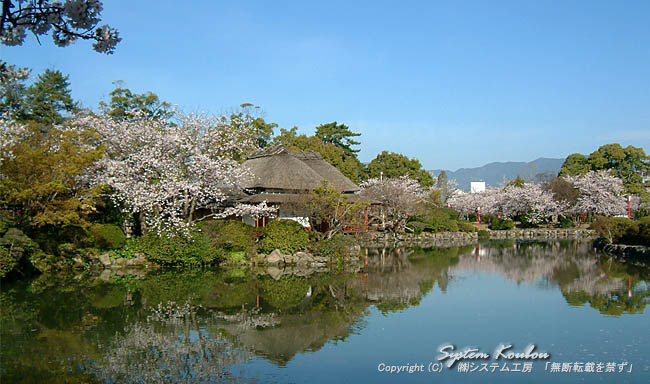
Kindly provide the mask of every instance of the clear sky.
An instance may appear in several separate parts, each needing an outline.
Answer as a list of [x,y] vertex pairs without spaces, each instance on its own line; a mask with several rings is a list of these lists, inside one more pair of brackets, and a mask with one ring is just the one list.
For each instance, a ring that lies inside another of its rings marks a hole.
[[30,35],[22,47],[0,47],[0,56],[11,64],[30,67],[35,75],[50,67],[69,74],[74,98],[93,109],[111,91],[113,80],[121,80],[135,92],[151,91],[187,111],[223,112],[248,101],[264,108],[266,119],[287,128],[297,125],[301,132],[311,134],[317,124],[338,120],[361,134],[361,161],[369,161],[383,149],[418,158],[427,169],[472,167],[495,161],[528,161],[540,157],[564,157],[573,152],[589,153],[602,144],[614,142],[650,149],[650,1],[391,1],[296,1],[132,1],[104,0],[103,21],[118,29],[123,40],[110,57],[93,51],[89,42],[80,41],[67,48],[54,47],[50,37],[41,37],[42,46]]

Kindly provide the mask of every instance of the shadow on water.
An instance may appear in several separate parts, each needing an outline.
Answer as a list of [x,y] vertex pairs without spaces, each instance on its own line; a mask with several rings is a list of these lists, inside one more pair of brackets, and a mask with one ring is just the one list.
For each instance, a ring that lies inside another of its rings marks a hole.
[[384,316],[419,305],[424,297],[437,290],[444,295],[450,288],[450,282],[471,273],[496,274],[508,280],[546,290],[560,290],[569,306],[589,306],[604,315],[642,314],[650,298],[650,271],[647,267],[623,263],[596,253],[587,242],[557,241],[544,242],[500,241],[466,247],[426,249],[364,249],[361,255],[365,265],[361,271],[300,274],[281,271],[267,272],[247,269],[215,270],[173,270],[105,272],[99,276],[83,275],[51,275],[3,286],[0,294],[1,382],[67,383],[114,382],[239,382],[244,380],[231,374],[231,367],[255,358],[262,358],[278,366],[284,366],[300,353],[317,351],[330,341],[345,341],[350,335],[363,331],[368,313],[374,307]]

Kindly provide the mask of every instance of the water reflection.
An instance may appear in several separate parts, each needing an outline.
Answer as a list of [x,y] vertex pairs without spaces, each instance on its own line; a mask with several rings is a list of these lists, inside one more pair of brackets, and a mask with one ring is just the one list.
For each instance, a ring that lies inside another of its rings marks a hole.
[[568,304],[574,306],[589,305],[603,314],[614,315],[642,313],[650,300],[650,290],[647,283],[650,279],[649,269],[645,266],[639,265],[624,264],[610,257],[600,255],[591,247],[589,242],[554,241],[548,242],[525,241],[515,242],[509,241],[488,243],[476,247],[473,252],[460,256],[458,264],[454,265],[451,270],[454,274],[468,271],[499,274],[509,280],[519,283],[538,284],[541,288],[546,284],[550,290],[559,287]]
[[374,307],[386,316],[420,304],[423,298],[435,290],[444,293],[474,274],[494,274],[508,280],[546,290],[560,290],[570,306],[590,306],[605,315],[640,314],[650,300],[650,273],[647,267],[622,263],[595,253],[587,242],[557,242],[489,242],[476,246],[442,249],[369,249],[363,251],[364,267],[359,271],[333,271],[323,274],[277,271],[237,269],[184,271],[171,270],[119,272],[106,272],[99,276],[42,276],[37,279],[3,286],[0,294],[1,372],[3,382],[222,382],[240,382],[242,378],[231,374],[231,367],[254,358],[262,358],[278,366],[285,366],[300,353],[318,351],[331,340],[346,342],[351,334],[363,332],[369,311]]

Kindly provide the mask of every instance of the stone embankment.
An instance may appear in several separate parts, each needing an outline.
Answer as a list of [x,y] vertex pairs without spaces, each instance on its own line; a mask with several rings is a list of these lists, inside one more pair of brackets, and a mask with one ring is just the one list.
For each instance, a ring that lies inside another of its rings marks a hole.
[[360,246],[351,246],[341,258],[332,259],[327,257],[314,255],[307,252],[297,252],[293,254],[284,254],[280,251],[276,249],[267,255],[263,254],[259,254],[251,259],[251,266],[258,274],[267,274],[276,279],[286,274],[301,276],[308,276],[314,273],[329,271],[331,267],[335,265],[349,272],[358,272],[361,268],[361,260],[359,256],[360,250]]
[[644,261],[650,262],[650,247],[646,246],[638,245],[614,244],[610,243],[606,238],[598,238],[594,243],[594,247],[606,253],[622,259]]
[[[418,235],[412,234],[398,234],[378,232],[364,234],[359,241],[362,246],[371,247],[383,246],[400,247],[449,247],[469,245],[475,243],[479,240],[479,236],[477,232],[448,232],[430,233],[426,232]],[[584,229],[517,229],[515,230],[500,230],[496,231],[488,230],[489,239],[499,240],[510,239],[593,239],[597,237],[595,231]]]

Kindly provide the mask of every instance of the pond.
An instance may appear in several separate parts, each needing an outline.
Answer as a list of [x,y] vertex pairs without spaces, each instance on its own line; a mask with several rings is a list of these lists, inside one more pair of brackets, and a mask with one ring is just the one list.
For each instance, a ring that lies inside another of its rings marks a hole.
[[[564,241],[483,242],[478,246],[430,249],[364,249],[365,265],[361,271],[318,274],[298,271],[233,269],[223,270],[169,270],[105,272],[99,276],[81,275],[41,276],[32,280],[1,286],[1,378],[3,383],[277,382],[281,383],[322,382],[491,382],[570,383],[579,382],[634,383],[650,381],[650,313],[646,308],[650,298],[650,269],[642,265],[626,264],[595,252],[589,242]],[[449,353],[476,350],[448,367],[441,349]]]

